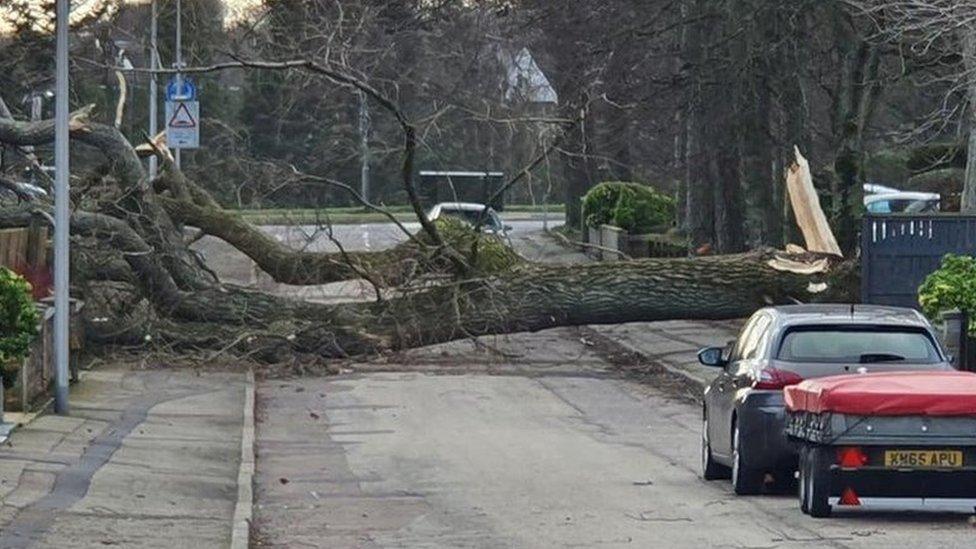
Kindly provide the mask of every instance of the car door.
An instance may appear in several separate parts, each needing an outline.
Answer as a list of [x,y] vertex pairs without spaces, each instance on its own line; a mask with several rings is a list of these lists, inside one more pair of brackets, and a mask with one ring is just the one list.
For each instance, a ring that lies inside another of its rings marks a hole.
[[706,395],[706,411],[708,415],[708,435],[713,453],[727,457],[731,455],[731,440],[730,436],[731,420],[731,415],[735,393],[733,386],[733,380],[740,362],[742,351],[750,340],[755,327],[761,315],[757,313],[747,321],[731,349],[727,358],[728,362],[721,373],[713,380]]

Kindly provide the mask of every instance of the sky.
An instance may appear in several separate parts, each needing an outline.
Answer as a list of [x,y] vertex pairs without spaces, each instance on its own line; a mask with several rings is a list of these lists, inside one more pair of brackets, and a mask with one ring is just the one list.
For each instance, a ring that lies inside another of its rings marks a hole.
[[[75,21],[83,18],[94,10],[100,9],[104,4],[115,4],[121,2],[128,4],[147,4],[151,0],[69,0],[72,7],[71,20]],[[261,4],[261,0],[222,0],[227,9],[226,25],[232,25],[251,14]],[[0,35],[10,30],[7,21],[10,7],[3,8],[4,0],[0,0]],[[41,10],[43,5],[54,2],[50,0],[13,0],[19,2],[26,2],[32,5],[32,9]],[[187,3],[194,0],[182,0]]]

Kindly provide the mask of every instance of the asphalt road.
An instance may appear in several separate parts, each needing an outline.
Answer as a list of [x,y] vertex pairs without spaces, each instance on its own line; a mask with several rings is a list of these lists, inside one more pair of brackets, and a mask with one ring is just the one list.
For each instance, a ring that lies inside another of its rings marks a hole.
[[916,510],[891,512],[877,506],[839,512],[835,518],[820,520],[802,516],[792,495],[735,497],[727,481],[707,482],[698,479],[699,413],[697,406],[661,390],[611,376],[607,366],[570,328],[487,340],[490,351],[462,342],[425,349],[337,377],[265,382],[257,391],[264,414],[258,426],[257,529],[265,545],[287,547],[721,547],[972,547],[976,531],[969,520],[972,506],[955,506],[955,512]]
[[[348,251],[363,251],[387,249],[407,239],[403,229],[392,223],[368,223],[366,224],[339,224],[332,226],[332,238],[338,241]],[[325,228],[305,225],[296,226],[264,226],[264,230],[277,239],[290,245],[314,251],[339,251],[328,234]],[[505,220],[513,228],[509,235],[514,241],[529,233],[541,231],[545,225],[541,218],[531,220]],[[403,228],[412,234],[420,230],[419,222],[403,223]],[[561,225],[563,217],[552,215],[548,221],[549,226]]]
[[[291,286],[277,283],[257,268],[251,260],[220,239],[207,236],[194,243],[194,249],[201,253],[223,282],[255,287],[270,292],[320,302],[338,302],[373,298],[373,288],[364,281],[353,280],[330,284],[310,286]],[[317,226],[266,226],[261,228],[273,238],[293,248],[314,251],[339,251],[332,239],[339,242],[346,251],[389,249],[407,238],[403,230],[392,223],[371,223],[366,224],[337,224],[332,227],[331,239],[326,228]],[[543,230],[545,226],[553,227],[563,222],[562,215],[552,215],[546,222],[540,219],[524,220],[505,220],[513,228],[509,236],[512,247],[527,258],[534,261],[576,262],[585,260],[584,255],[567,250],[544,235]],[[419,223],[408,223],[403,226],[409,233],[420,230]]]

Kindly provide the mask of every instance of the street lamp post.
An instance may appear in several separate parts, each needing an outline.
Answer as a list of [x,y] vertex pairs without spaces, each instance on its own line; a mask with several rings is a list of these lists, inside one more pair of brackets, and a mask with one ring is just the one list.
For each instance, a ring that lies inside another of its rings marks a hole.
[[[150,72],[149,79],[149,134],[151,138],[155,138],[157,131],[157,76],[154,72]],[[157,60],[157,0],[152,0],[151,5],[150,53],[150,68],[154,71],[158,69]],[[149,177],[150,181],[155,179],[157,172],[157,159],[155,155],[149,155]]]
[[68,78],[69,0],[56,0],[56,84],[55,107],[55,165],[54,276],[55,307],[54,326],[55,386],[55,412],[64,415],[69,414],[68,395],[68,379],[69,347],[68,343],[69,313],[69,174],[69,82]]
[[[176,76],[176,89],[178,94],[182,94],[183,86],[183,76],[181,71],[183,67],[182,52],[182,34],[181,11],[181,0],[176,0],[176,40],[175,63],[177,71]],[[181,170],[181,149],[176,147],[174,153],[174,159],[176,168]]]

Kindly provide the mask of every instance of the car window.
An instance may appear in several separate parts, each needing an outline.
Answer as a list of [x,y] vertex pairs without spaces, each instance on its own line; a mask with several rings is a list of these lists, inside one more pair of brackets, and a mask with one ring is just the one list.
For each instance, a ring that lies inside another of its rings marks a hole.
[[934,363],[942,361],[939,353],[927,332],[915,329],[874,327],[861,328],[815,327],[807,328],[793,328],[784,335],[776,357],[780,360],[790,362],[838,363],[881,362]]
[[[440,215],[459,219],[473,226],[477,224],[482,214],[482,210],[454,209],[443,208]],[[501,226],[498,216],[493,210],[489,209],[487,214],[482,221],[482,226],[496,229]]]
[[475,224],[478,218],[478,212],[468,210],[446,209],[442,209],[442,215],[462,220],[470,224]]
[[867,210],[872,213],[891,213],[890,203],[886,200],[881,200],[869,203],[866,207]]
[[912,203],[905,208],[904,212],[918,213],[939,211],[940,201],[938,200],[926,200],[924,201],[920,200]]
[[741,352],[741,359],[754,359],[760,354],[761,344],[768,330],[770,323],[769,317],[763,314],[755,322],[748,336],[745,340]]
[[757,332],[756,343],[752,351],[751,355],[745,358],[766,358],[766,352],[772,332],[772,320],[768,317],[764,317],[764,321],[761,325],[761,331]]
[[733,361],[740,360],[743,355],[743,351],[746,347],[755,327],[762,315],[757,313],[747,321],[746,325],[743,328],[730,354],[729,358],[730,362]]
[[493,210],[489,210],[489,217],[485,224],[498,231],[502,231],[503,225],[500,218],[497,213]]

